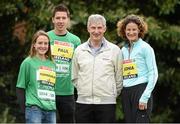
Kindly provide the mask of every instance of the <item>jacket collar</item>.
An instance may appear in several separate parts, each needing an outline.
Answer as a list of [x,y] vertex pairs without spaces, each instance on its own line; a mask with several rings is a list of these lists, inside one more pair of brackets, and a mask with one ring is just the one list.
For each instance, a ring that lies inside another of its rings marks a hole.
[[[108,44],[109,44],[107,40],[103,37],[102,42],[102,49],[101,47],[100,52],[102,52],[110,49]],[[82,50],[92,52],[92,51],[89,45],[90,45],[90,43],[89,38],[85,43],[82,49]]]
[[[140,37],[137,41],[133,42],[132,41],[132,46],[135,46],[141,42],[142,40]],[[125,47],[128,48],[129,46],[129,42],[125,44]]]

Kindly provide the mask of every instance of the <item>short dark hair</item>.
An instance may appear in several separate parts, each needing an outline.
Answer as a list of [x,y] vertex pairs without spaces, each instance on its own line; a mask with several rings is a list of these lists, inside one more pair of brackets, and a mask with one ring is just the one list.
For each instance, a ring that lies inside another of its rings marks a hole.
[[66,5],[62,4],[60,4],[56,6],[55,7],[53,11],[53,15],[52,16],[54,17],[57,11],[58,13],[59,11],[62,12],[66,12],[68,17],[70,17],[70,13],[69,10]]

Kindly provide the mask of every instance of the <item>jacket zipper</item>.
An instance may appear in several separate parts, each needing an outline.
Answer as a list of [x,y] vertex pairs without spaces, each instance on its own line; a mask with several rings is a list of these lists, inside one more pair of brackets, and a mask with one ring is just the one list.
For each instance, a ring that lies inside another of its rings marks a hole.
[[93,56],[93,68],[92,81],[92,88],[91,86],[92,90],[92,100],[94,104],[94,102],[93,89],[94,79],[94,70],[95,58],[97,56]]
[[133,45],[134,47],[133,43],[129,43],[128,50],[129,55],[128,53],[128,58],[130,61],[130,56],[133,49]]

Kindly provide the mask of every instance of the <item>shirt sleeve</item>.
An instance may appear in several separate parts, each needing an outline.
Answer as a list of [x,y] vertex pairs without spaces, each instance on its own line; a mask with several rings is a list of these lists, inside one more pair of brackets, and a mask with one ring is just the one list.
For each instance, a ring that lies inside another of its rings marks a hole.
[[20,67],[20,68],[17,81],[16,87],[19,88],[24,88],[24,90],[27,86],[29,81],[30,76],[29,78],[29,71],[28,66],[29,66],[28,62],[24,61],[23,61]]
[[158,72],[156,63],[155,56],[153,48],[152,49],[149,45],[149,48],[144,49],[145,57],[145,61],[147,66],[148,72],[148,82],[146,88],[143,93],[139,101],[139,102],[146,103],[148,102],[148,98],[149,99],[154,88],[158,78]]
[[81,41],[79,37],[78,36],[75,48],[77,48],[81,43]]
[[16,88],[16,93],[18,102],[20,106],[21,112],[23,115],[25,112],[25,100],[26,102],[25,97],[25,90],[22,88]]

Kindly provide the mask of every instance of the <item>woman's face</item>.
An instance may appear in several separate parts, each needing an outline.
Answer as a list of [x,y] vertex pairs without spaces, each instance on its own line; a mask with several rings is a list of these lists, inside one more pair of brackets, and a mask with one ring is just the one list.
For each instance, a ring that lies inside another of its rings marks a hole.
[[127,24],[126,27],[125,32],[127,39],[131,42],[137,41],[139,38],[138,36],[139,32],[138,25],[135,23],[131,22]]
[[49,48],[49,38],[48,40],[47,36],[41,35],[36,39],[36,44],[35,42],[34,46],[36,53],[36,55],[41,56],[45,56],[45,55]]

